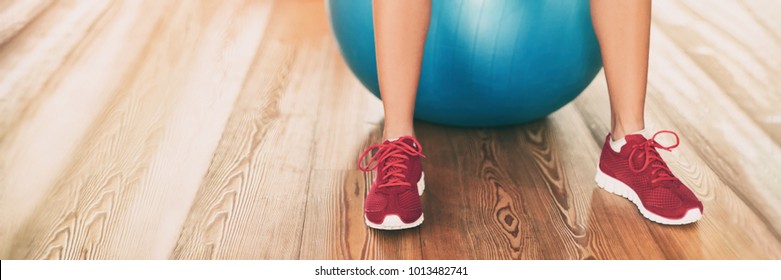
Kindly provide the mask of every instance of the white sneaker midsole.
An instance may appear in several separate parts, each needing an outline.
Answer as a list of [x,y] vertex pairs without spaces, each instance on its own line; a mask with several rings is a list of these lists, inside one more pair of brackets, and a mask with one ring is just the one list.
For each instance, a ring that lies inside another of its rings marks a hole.
[[620,181],[604,173],[598,168],[597,169],[595,180],[598,186],[603,189],[614,194],[625,197],[635,204],[643,216],[650,220],[661,224],[672,225],[679,225],[691,223],[701,219],[702,215],[701,211],[697,208],[691,209],[681,218],[677,219],[671,219],[663,217],[653,213],[644,207],[639,197],[635,191],[627,185]]

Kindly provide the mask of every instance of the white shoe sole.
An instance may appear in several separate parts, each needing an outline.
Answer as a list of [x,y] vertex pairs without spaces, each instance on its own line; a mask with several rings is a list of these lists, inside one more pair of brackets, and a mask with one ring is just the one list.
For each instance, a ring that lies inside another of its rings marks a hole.
[[[404,223],[398,215],[387,215],[381,224],[376,224],[371,222],[364,216],[366,225],[372,228],[382,230],[399,230],[417,227],[423,222],[424,218],[423,214],[421,212],[421,216],[415,221],[411,223]],[[420,197],[422,195],[425,189],[425,185],[424,174],[422,173],[420,179],[417,184],[418,192]]]
[[642,215],[646,218],[657,223],[667,225],[682,225],[695,222],[701,219],[702,215],[701,211],[697,208],[691,209],[680,219],[671,219],[660,216],[651,212],[645,208],[635,191],[621,181],[603,173],[598,166],[595,181],[599,187],[611,193],[627,198],[636,205]]

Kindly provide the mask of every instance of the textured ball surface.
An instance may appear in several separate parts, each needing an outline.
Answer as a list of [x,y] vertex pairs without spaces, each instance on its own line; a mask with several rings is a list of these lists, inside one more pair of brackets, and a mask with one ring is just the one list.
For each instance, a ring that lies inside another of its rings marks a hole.
[[[602,66],[598,43],[591,24],[589,1],[557,0],[433,0],[431,23],[425,48],[415,112],[415,118],[437,123],[460,126],[497,126],[524,123],[545,117],[574,99],[594,78]],[[376,96],[380,96],[377,76],[371,0],[328,0],[327,4],[332,27],[343,57],[358,79]]]

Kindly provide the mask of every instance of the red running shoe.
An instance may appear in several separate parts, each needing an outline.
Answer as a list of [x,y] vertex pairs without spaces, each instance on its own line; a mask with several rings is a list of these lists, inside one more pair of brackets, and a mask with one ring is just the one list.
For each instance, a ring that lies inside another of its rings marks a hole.
[[[694,193],[677,178],[672,173],[657,151],[657,148],[669,151],[678,146],[680,142],[677,134],[671,131],[659,131],[649,140],[639,134],[632,134],[624,136],[626,143],[621,147],[620,152],[615,152],[610,145],[610,135],[607,136],[602,152],[596,176],[596,182],[598,186],[610,192],[627,198],[637,206],[643,216],[650,220],[661,224],[672,225],[679,225],[692,223],[702,218],[703,206]],[[671,146],[664,146],[655,141],[655,136],[664,133],[675,135],[676,143]]]
[[[382,143],[368,147],[358,159],[358,167],[365,172],[376,170],[375,178],[365,200],[364,208],[366,224],[372,228],[386,230],[395,230],[411,228],[419,225],[424,221],[420,198],[425,187],[422,170],[421,157],[426,157],[421,153],[422,149],[418,141],[414,137],[406,136],[392,140],[387,140]],[[370,158],[366,166],[360,164],[373,149],[378,149],[374,156]]]

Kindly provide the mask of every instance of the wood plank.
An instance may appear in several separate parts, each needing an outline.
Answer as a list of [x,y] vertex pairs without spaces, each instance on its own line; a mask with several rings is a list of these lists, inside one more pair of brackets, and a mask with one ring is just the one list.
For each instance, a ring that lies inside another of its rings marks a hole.
[[744,5],[753,18],[755,18],[763,28],[766,36],[773,36],[777,38],[781,38],[781,22],[777,20],[781,15],[781,4],[777,1],[751,0],[749,1],[734,1]]
[[[131,258],[167,258],[173,248],[180,229],[218,140],[260,38],[260,31],[245,27],[262,25],[265,9],[263,3],[234,1],[214,2],[188,2],[181,2],[167,18],[163,28],[157,29],[141,65],[128,84],[122,85],[93,128],[76,149],[72,160],[38,210],[17,233],[13,243],[12,258],[124,259]],[[156,6],[151,2],[140,3],[139,13]],[[200,32],[187,32],[187,27],[201,27]]]
[[[315,1],[298,2],[280,1],[275,4],[268,27],[249,76],[254,78],[245,84],[220,142],[217,152],[194,203],[172,257],[179,259],[294,259],[299,257],[309,178],[311,169],[315,127],[321,94],[316,94],[331,76],[326,70],[340,58],[334,56],[334,46],[327,38],[327,25],[323,25],[324,15],[318,15],[317,11],[323,11],[322,3]],[[301,13],[321,17],[302,17]],[[292,28],[300,32],[288,32]]]
[[[59,175],[72,161],[73,152],[88,132],[94,120],[100,115],[118,87],[127,81],[125,76],[133,70],[146,42],[163,11],[163,7],[155,4],[144,8],[144,21],[139,21],[143,3],[125,3],[124,7],[110,7],[103,5],[74,5],[69,1],[58,1],[51,9],[11,42],[0,48],[0,94],[2,102],[2,124],[0,128],[0,217],[0,259],[9,257],[13,237],[23,223],[54,185]],[[123,38],[139,38],[125,43]],[[102,81],[99,83],[83,83],[92,80]]]
[[[527,211],[534,208],[543,209],[544,199],[536,187],[544,184],[539,175],[531,171],[535,167],[528,165],[513,165],[514,159],[528,154],[517,154],[514,148],[518,143],[511,143],[516,131],[512,129],[494,130],[467,130],[450,128],[443,131],[444,135],[434,138],[441,142],[428,140],[427,130],[421,130],[419,134],[428,147],[430,163],[426,166],[431,174],[427,178],[428,193],[442,206],[434,204],[429,207],[443,215],[458,208],[446,208],[466,204],[465,211],[447,220],[453,224],[438,224],[431,228],[432,232],[424,234],[424,243],[431,248],[446,246],[449,250],[427,250],[425,258],[453,258],[442,256],[451,251],[462,251],[470,252],[470,258],[489,259],[545,258],[539,232],[545,229],[538,229],[535,218],[547,214],[541,211]],[[442,231],[454,231],[451,235],[460,235],[462,242],[437,239]],[[450,162],[451,169],[443,171],[430,170],[439,168],[444,162]],[[440,223],[435,215],[430,219],[430,223]],[[444,177],[436,174],[448,173]],[[546,224],[541,227],[548,228]]]
[[778,144],[781,140],[781,101],[781,60],[768,58],[781,57],[781,36],[776,36],[763,25],[742,2],[725,1],[719,5],[709,5],[700,1],[659,2],[656,7],[671,12],[657,13],[655,19],[656,26],[710,77],[723,93],[757,124],[767,134]]
[[366,191],[367,177],[360,171],[320,170],[314,170],[309,181],[309,188],[307,200],[307,209],[299,255],[299,259],[366,259],[367,252],[366,247],[370,230],[364,225],[363,208],[363,203]]
[[[383,121],[383,110],[381,101],[370,93],[353,75],[338,53],[335,40],[328,40],[328,44],[333,45],[334,52],[325,55],[336,57],[337,63],[331,64],[327,70],[331,75],[327,82],[323,84],[320,92],[328,96],[321,99],[318,109],[318,123],[316,127],[313,154],[313,170],[356,170],[356,160],[366,147],[377,142],[381,136]],[[320,24],[328,25],[325,19],[321,19]]]
[[[421,227],[421,244],[423,251],[423,259],[453,259],[464,258],[475,259],[478,251],[474,240],[479,231],[478,226],[483,226],[482,223],[477,225],[472,224],[473,217],[483,212],[478,208],[472,209],[475,198],[468,195],[476,192],[470,192],[470,185],[466,182],[462,182],[463,172],[474,174],[474,170],[465,170],[459,155],[463,148],[463,141],[453,141],[468,135],[465,130],[417,122],[416,128],[424,153],[427,157],[423,162],[426,178],[426,189],[422,199],[426,219]],[[491,215],[484,220],[491,226],[495,218]],[[503,238],[495,236],[489,236],[493,240]],[[497,255],[506,251],[498,249]],[[453,137],[459,134],[462,137]],[[511,211],[502,211],[506,214]],[[510,230],[515,232],[515,227]],[[496,241],[501,244],[506,242]]]
[[0,46],[1,46],[10,40],[39,16],[45,10],[50,7],[54,1],[50,0],[29,0],[25,1],[6,1],[0,2],[0,30]]
[[[69,60],[71,55],[83,54],[85,46],[92,44],[95,38],[87,35],[99,33],[93,28],[95,23],[109,8],[108,2],[101,2],[95,5],[90,5],[86,2],[70,1],[58,1],[45,15],[27,26],[25,31],[12,41],[5,44],[0,48],[0,143],[11,136],[13,131],[23,117],[24,112],[35,111],[34,106],[41,103],[39,99],[46,98],[44,87],[49,83],[58,83],[57,70],[70,67]],[[103,17],[103,23],[111,19]],[[21,0],[15,3],[26,3]]]

